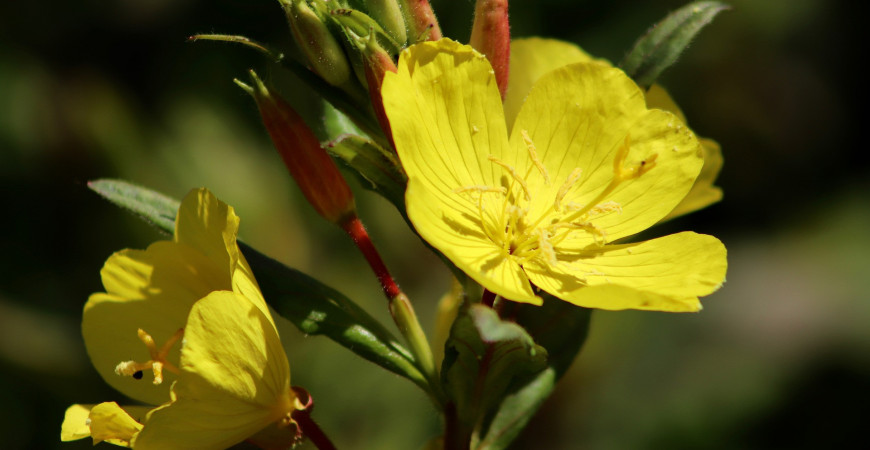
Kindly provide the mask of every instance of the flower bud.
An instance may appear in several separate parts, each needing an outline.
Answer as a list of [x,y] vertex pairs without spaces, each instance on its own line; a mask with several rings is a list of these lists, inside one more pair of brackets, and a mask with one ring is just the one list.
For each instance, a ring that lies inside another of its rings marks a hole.
[[510,35],[508,15],[508,0],[477,0],[470,44],[474,49],[484,54],[490,62],[493,68],[498,86],[503,99],[508,85],[510,50]]
[[370,14],[400,45],[404,45],[407,41],[407,33],[403,16],[397,0],[367,0],[367,6]]
[[266,128],[285,165],[309,202],[321,216],[330,221],[340,225],[348,219],[355,216],[355,206],[352,192],[332,159],[321,146],[319,141],[302,119],[283,99],[269,91],[255,73],[251,71],[253,87],[236,80],[237,84],[254,97]]
[[305,55],[312,70],[331,85],[342,87],[351,81],[351,68],[343,49],[341,45],[330,32],[326,25],[312,8],[308,6],[304,0],[279,0],[284,9],[294,37],[297,43]]
[[361,47],[360,52],[364,60],[364,64],[365,76],[372,105],[379,124],[393,147],[391,128],[383,106],[383,102],[381,92],[381,88],[386,72],[396,72],[397,68],[390,54],[379,45],[373,34],[363,39],[357,44]]
[[417,42],[426,40],[435,41],[442,38],[442,33],[436,17],[428,0],[399,0],[410,35],[408,37],[412,44]]

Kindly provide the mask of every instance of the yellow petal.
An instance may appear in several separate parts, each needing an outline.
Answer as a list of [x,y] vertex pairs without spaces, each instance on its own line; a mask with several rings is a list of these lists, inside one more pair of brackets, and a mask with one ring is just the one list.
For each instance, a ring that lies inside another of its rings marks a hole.
[[274,325],[254,304],[241,295],[231,292],[214,292],[194,305],[187,323],[181,366],[182,373],[173,388],[173,402],[154,411],[148,416],[145,427],[133,444],[138,448],[165,448],[169,445],[180,448],[225,448],[240,442],[270,424],[278,421],[294,408],[294,395],[291,390],[289,366]]
[[409,178],[418,178],[428,188],[443,196],[442,201],[447,202],[459,197],[452,192],[455,188],[483,184],[491,185],[502,175],[502,171],[488,160],[489,154],[500,155],[509,147],[500,96],[491,67],[483,55],[453,41],[443,40],[415,45],[402,52],[398,65],[398,73],[387,73],[382,89],[385,109],[390,121],[398,154]]
[[[94,444],[105,441],[118,445],[129,447],[131,442],[143,427],[143,425],[127,411],[114,402],[104,402],[91,408],[88,419],[91,437],[93,438]],[[144,408],[137,408],[139,413]]]
[[598,60],[594,59],[576,45],[563,41],[533,37],[529,38],[515,39],[511,41],[511,60],[508,90],[504,102],[504,109],[509,130],[511,128],[522,104],[532,87],[540,77],[550,71],[573,63],[597,61],[606,64],[605,60]]
[[685,123],[687,122],[684,114],[666,90],[661,86],[657,84],[653,84],[647,91],[645,94],[647,107],[651,109],[659,109],[670,112],[677,116],[681,122]]
[[[165,241],[152,244],[146,251],[125,250],[112,255],[107,261],[101,273],[107,293],[94,293],[85,305],[82,323],[82,330],[87,350],[96,369],[109,384],[131,398],[150,404],[161,404],[167,400],[173,375],[165,371],[166,381],[155,387],[148,373],[140,380],[115,374],[114,369],[122,361],[134,360],[142,362],[150,359],[147,349],[137,336],[137,330],[141,328],[153,337],[159,346],[184,326],[190,309],[195,302],[215,289],[230,289],[229,278],[201,253],[186,245]],[[178,364],[178,347],[170,352],[168,360],[174,364]]]
[[596,252],[579,253],[574,255],[560,255],[561,264],[554,266],[527,265],[526,270],[533,282],[541,288],[562,299],[583,307],[614,310],[627,309],[640,309],[679,312],[700,310],[698,297],[708,295],[718,289],[724,281],[727,265],[725,248],[719,240],[711,236],[684,232],[634,244],[609,245]]
[[505,250],[497,246],[484,235],[479,222],[471,214],[478,215],[477,211],[459,215],[447,205],[441,202],[415,179],[410,179],[406,195],[408,215],[420,235],[428,242],[441,251],[462,270],[485,288],[502,296],[515,301],[539,304],[541,300],[534,295],[528,280],[521,267],[508,256]]
[[[66,410],[61,432],[61,441],[71,441],[91,437],[91,424],[97,419],[96,428],[98,435],[102,435],[102,439],[106,442],[121,446],[129,447],[131,434],[141,428],[141,424],[148,411],[153,408],[138,406],[126,406],[119,409],[117,403],[106,403],[98,405],[92,404],[87,405],[77,404],[71,406]],[[92,420],[91,411],[98,406],[97,410]],[[108,430],[115,428],[117,433]],[[114,437],[108,435],[119,434]]]
[[88,422],[88,418],[91,408],[95,405],[85,405],[75,404],[67,408],[62,425],[61,434],[61,441],[69,441],[81,439],[91,435],[90,427]]
[[[655,157],[655,166],[638,178],[622,182],[603,201],[614,202],[621,207],[621,213],[613,212],[594,217],[590,221],[605,232],[608,241],[631,235],[648,228],[667,214],[685,197],[703,164],[700,145],[694,135],[673,114],[658,110],[647,110],[641,90],[621,70],[594,63],[578,63],[551,71],[539,79],[523,105],[512,133],[511,142],[517,152],[527,147],[524,134],[531,138],[551,180],[549,185],[537,171],[530,171],[529,184],[534,194],[531,217],[539,217],[552,207],[554,197],[576,169],[583,172],[564,198],[563,204],[585,205],[595,200],[614,178],[614,162],[619,149],[624,146],[628,137],[630,148],[623,166],[635,165]],[[591,243],[592,238],[588,237],[569,246],[579,248]]]
[[722,189],[713,185],[717,179],[724,161],[719,144],[709,139],[699,139],[703,149],[704,164],[690,191],[686,196],[662,221],[664,221],[699,210],[719,201],[723,198]]
[[236,244],[236,238],[240,221],[233,208],[217,199],[213,194],[204,188],[191,190],[182,201],[177,215],[174,241],[187,244],[201,252],[226,273],[230,274],[235,268],[239,253]]
[[[721,189],[713,185],[717,178],[723,164],[723,158],[719,144],[709,139],[698,138],[703,150],[704,164],[690,191],[686,196],[662,221],[668,220],[706,207],[721,200],[723,195]],[[661,109],[675,114],[682,122],[686,122],[685,116],[664,88],[658,85],[652,85],[646,93],[647,107]]]

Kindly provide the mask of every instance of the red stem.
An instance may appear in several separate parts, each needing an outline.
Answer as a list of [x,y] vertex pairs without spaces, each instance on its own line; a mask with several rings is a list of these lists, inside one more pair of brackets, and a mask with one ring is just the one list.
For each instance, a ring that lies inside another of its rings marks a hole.
[[307,438],[320,450],[336,450],[335,446],[310,416],[309,412],[305,410],[300,411],[298,410],[291,415],[300,428],[303,435]]
[[365,228],[359,218],[354,214],[340,225],[344,230],[352,239],[363,254],[369,264],[379,280],[383,290],[388,299],[396,298],[401,292],[398,286],[374,246]]

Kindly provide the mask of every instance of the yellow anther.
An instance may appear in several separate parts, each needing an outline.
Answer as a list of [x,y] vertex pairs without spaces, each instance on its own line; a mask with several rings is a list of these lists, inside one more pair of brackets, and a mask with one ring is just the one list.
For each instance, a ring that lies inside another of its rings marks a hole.
[[454,193],[458,193],[459,194],[468,192],[485,193],[495,193],[506,194],[507,190],[503,187],[494,187],[488,186],[478,185],[476,186],[469,186],[461,187],[454,189]]
[[630,134],[627,134],[622,145],[617,151],[614,161],[614,182],[618,183],[624,181],[635,179],[648,172],[656,165],[656,160],[659,154],[654,154],[634,165],[626,168],[625,164],[630,148],[631,141]]
[[572,172],[567,178],[564,184],[560,188],[556,196],[554,203],[554,208],[556,212],[560,211],[561,206],[561,202],[580,177],[583,170],[579,168],[575,168]]
[[521,187],[524,193],[525,200],[530,200],[531,196],[526,182],[516,171],[513,167],[504,162],[492,155],[488,156],[488,160],[498,165],[507,171],[511,176]]
[[593,238],[593,242],[597,245],[606,243],[606,232],[602,229],[598,227],[590,222],[580,222],[571,224],[589,233]]
[[145,362],[125,361],[118,364],[115,369],[116,374],[124,376],[131,376],[135,378],[141,378],[141,372],[148,370],[152,370],[154,377],[153,384],[158,385],[163,382],[163,368],[173,373],[180,374],[180,370],[166,359],[173,345],[183,336],[183,328],[177,331],[158,349],[152,336],[142,329],[137,329],[138,338],[145,344],[149,351],[150,359]]
[[614,201],[609,201],[597,205],[589,210],[588,214],[591,216],[598,215],[610,212],[616,212],[620,214],[622,213],[622,206],[618,203]]
[[558,260],[553,244],[549,240],[549,234],[546,230],[538,229],[538,238],[539,248],[542,254],[547,260],[550,265],[554,266],[558,264]]
[[546,168],[540,160],[538,156],[536,147],[528,133],[524,128],[521,132],[522,137],[527,147],[529,153],[530,159],[539,171],[543,177],[546,185],[550,185],[550,178],[548,172]]

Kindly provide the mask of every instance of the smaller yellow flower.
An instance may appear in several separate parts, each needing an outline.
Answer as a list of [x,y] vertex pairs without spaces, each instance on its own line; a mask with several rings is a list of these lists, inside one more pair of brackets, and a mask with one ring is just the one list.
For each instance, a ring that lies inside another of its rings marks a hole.
[[[533,84],[527,95],[518,87],[522,102],[510,103],[515,81],[525,79],[512,73],[505,106],[501,100],[491,66],[484,56],[451,40],[414,45],[400,54],[397,74],[387,74],[382,90],[397,152],[409,179],[406,195],[408,217],[420,235],[482,286],[508,300],[540,304],[537,288],[576,305],[593,308],[699,311],[699,297],[710,294],[723,283],[726,269],[725,248],[715,237],[685,232],[638,243],[614,243],[648,228],[668,215],[686,196],[704,164],[701,146],[692,132],[673,113],[647,107],[643,92],[621,71],[599,62],[581,62],[525,76]],[[510,104],[520,109],[511,113]]]
[[264,431],[274,437],[276,431],[285,434],[288,447],[292,443],[297,431],[290,414],[300,406],[290,384],[290,370],[275,324],[251,271],[236,242],[239,220],[232,209],[203,188],[187,194],[178,212],[174,240],[154,243],[146,251],[126,250],[113,254],[102,270],[105,292],[92,295],[84,309],[83,332],[87,349],[99,373],[122,393],[155,407],[122,407],[110,402],[94,406],[74,405],[68,409],[62,429],[61,440],[71,440],[91,436],[94,440],[138,448],[226,448]]

